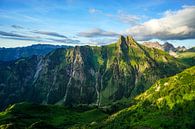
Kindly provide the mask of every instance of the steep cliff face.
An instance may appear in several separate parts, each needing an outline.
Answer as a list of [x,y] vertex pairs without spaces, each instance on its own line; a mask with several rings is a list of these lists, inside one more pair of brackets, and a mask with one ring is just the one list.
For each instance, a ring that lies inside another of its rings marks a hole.
[[0,62],[0,100],[1,104],[0,105],[0,109],[1,109],[12,103],[18,102],[20,101],[29,100],[33,94],[33,89],[32,85],[33,83],[33,79],[36,73],[36,67],[40,59],[38,57],[34,56],[30,58],[21,59],[11,62]]
[[64,104],[68,105],[83,104],[93,104],[101,106],[106,105],[112,102],[132,97],[144,91],[159,78],[169,76],[181,71],[186,66],[167,54],[159,50],[145,47],[137,43],[131,36],[125,37],[121,36],[117,43],[101,47],[79,46],[72,48],[62,48],[51,52],[45,56],[40,58],[35,56],[31,58],[19,59],[19,60],[7,63],[2,62],[0,68],[0,93],[1,109],[12,103],[26,101],[48,104]]

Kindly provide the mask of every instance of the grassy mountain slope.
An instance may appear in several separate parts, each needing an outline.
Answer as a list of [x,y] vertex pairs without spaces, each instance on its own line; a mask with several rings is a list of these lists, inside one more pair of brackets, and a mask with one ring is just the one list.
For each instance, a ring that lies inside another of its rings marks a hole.
[[139,44],[130,36],[125,37],[121,36],[117,43],[99,47],[81,46],[77,46],[73,48],[61,48],[51,52],[45,56],[41,58],[34,56],[30,58],[19,59],[11,62],[1,62],[0,65],[0,109],[4,109],[8,105],[23,101],[35,102],[42,104],[64,104],[68,105],[87,104],[102,106],[107,105],[120,100],[125,100],[134,97],[147,89],[158,79],[170,76],[182,71],[185,68],[190,66],[160,50],[145,47]]
[[195,60],[194,62],[195,58],[195,51],[192,50],[194,50],[194,46],[193,48],[186,50],[188,51],[180,52],[178,53],[178,57],[177,58],[181,61],[192,66],[194,66],[195,64]]
[[178,128],[187,129],[195,127],[195,66],[194,66],[174,76],[157,81],[154,85],[145,92],[135,98],[136,104],[120,111],[114,114],[100,124],[98,124],[95,126],[89,126],[86,128],[122,128],[120,129],[129,128],[140,129],[145,128],[150,129],[155,128],[153,129],[160,128]]

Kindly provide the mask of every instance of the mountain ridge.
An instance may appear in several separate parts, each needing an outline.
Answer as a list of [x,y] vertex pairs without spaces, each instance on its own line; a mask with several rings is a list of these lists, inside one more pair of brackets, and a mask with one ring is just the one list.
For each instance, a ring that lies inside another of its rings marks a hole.
[[23,101],[26,101],[45,104],[63,104],[67,105],[88,104],[94,104],[100,106],[106,105],[122,99],[133,98],[133,97],[149,88],[155,81],[161,78],[169,76],[179,72],[183,69],[189,66],[181,62],[173,57],[162,51],[145,47],[137,43],[131,36],[125,37],[121,36],[117,43],[99,47],[93,46],[78,46],[71,48],[60,48],[47,54],[46,56],[40,57],[35,56],[16,60],[11,62],[1,62],[0,67],[0,93],[2,100],[1,109],[10,104]]
[[143,45],[147,47],[160,49],[161,50],[168,52],[182,52],[188,50],[183,46],[174,47],[171,43],[167,42],[163,43],[165,44],[160,44],[160,43],[156,41],[157,42],[144,42]]
[[9,48],[0,48],[0,61],[10,61],[15,60],[20,58],[29,57],[35,55],[39,56],[43,56],[47,54],[53,50],[59,48],[67,48],[71,46],[62,46],[58,45],[42,44],[36,44],[34,45],[29,46],[25,47],[21,47]]

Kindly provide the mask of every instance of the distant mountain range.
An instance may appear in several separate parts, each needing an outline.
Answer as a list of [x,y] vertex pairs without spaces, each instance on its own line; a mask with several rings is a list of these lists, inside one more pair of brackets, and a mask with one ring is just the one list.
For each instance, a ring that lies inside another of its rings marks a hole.
[[160,49],[161,50],[168,52],[180,52],[188,50],[183,46],[181,48],[180,46],[178,47],[174,47],[171,43],[166,42],[163,44],[158,43],[160,42],[144,42],[143,45],[147,47]]
[[66,48],[70,46],[61,46],[57,45],[41,44],[36,44],[38,45],[34,45],[25,47],[7,48],[0,48],[0,61],[9,61],[18,59],[24,57],[29,57],[35,55],[44,55],[50,52],[55,49],[60,48]]
[[[55,49],[60,48],[69,48],[72,46],[58,45],[41,44],[38,44],[34,45],[25,47],[7,48],[0,48],[0,61],[10,61],[18,59],[24,57],[30,57],[34,55],[41,56],[48,54],[50,52]],[[176,48],[171,44],[167,42],[161,45],[159,42],[144,42],[143,45],[147,47],[160,49],[161,50],[165,51],[174,56],[177,56],[175,52],[182,52],[187,50],[184,46],[180,47],[180,46]],[[191,51],[194,49],[192,48],[188,50]]]

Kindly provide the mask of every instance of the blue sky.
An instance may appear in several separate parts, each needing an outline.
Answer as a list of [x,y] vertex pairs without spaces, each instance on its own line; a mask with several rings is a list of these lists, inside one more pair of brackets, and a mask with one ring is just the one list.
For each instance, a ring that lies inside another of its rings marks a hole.
[[27,46],[33,44],[49,44],[72,45],[83,45],[87,44],[92,45],[104,45],[116,41],[119,35],[132,35],[139,42],[147,41],[149,40],[163,42],[168,41],[177,46],[182,45],[189,47],[195,46],[195,0],[149,0],[145,1],[141,0],[71,0],[0,0],[0,47],[8,47]]

